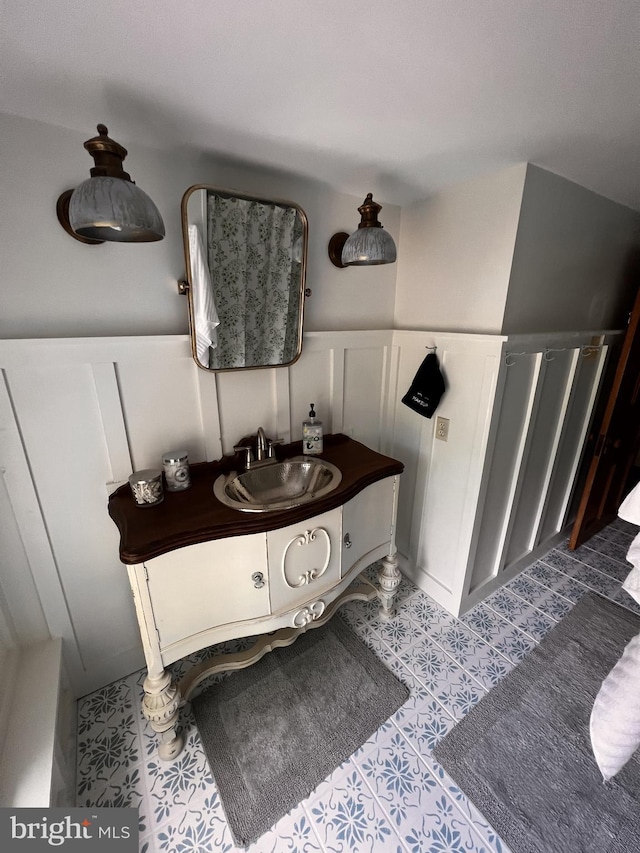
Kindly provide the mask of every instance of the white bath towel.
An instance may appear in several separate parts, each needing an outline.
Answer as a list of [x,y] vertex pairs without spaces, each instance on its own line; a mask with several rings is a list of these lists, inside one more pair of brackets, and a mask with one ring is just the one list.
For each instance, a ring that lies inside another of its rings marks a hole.
[[627,496],[619,507],[618,514],[620,518],[636,525],[640,525],[640,483],[638,483]]
[[625,580],[623,584],[623,589],[630,595],[640,604],[640,534],[638,534],[632,542],[627,555],[627,559],[634,567]]
[[188,230],[190,255],[192,287],[192,296],[196,342],[196,349],[198,360],[204,366],[209,367],[209,347],[217,347],[217,333],[216,329],[220,322],[218,317],[210,274],[203,247],[201,236],[196,225],[190,225]]
[[606,782],[619,772],[640,745],[640,633],[628,643],[620,659],[604,680],[595,699],[590,718],[590,732],[593,754]]
[[[640,745],[640,633],[626,647],[621,658],[604,680],[596,697],[590,719],[590,732],[593,754],[606,782],[617,774]],[[640,532],[632,542],[626,556],[633,567],[622,587],[640,604]],[[633,524],[640,525],[640,483],[623,500],[618,512],[619,517]]]
[[[623,589],[640,604],[640,532],[632,542],[627,553],[627,559],[633,566],[623,585]],[[640,525],[640,482],[627,496],[621,505],[618,512],[619,517],[633,524]]]

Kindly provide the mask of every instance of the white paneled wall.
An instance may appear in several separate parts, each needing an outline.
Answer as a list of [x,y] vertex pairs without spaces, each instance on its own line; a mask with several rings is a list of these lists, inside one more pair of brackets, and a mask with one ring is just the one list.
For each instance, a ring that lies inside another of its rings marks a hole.
[[215,459],[231,451],[240,438],[263,425],[268,435],[294,440],[301,438],[301,423],[313,401],[327,433],[344,431],[379,450],[390,431],[388,400],[392,331],[308,333],[302,357],[292,367],[214,374],[199,370],[191,358],[187,336],[136,338],[73,339],[0,342],[3,379],[0,392],[0,461],[3,477],[3,527],[19,532],[15,544],[3,541],[1,589],[23,626],[21,641],[27,643],[42,639],[44,618],[50,634],[64,638],[66,660],[77,696],[141,667],[143,658],[126,572],[118,558],[118,533],[106,510],[107,495],[135,469],[159,466],[162,452],[174,448],[187,448],[192,462]]
[[[398,548],[407,561],[405,569],[418,584],[452,611],[461,597],[467,561],[473,535],[503,343],[506,339],[501,336],[395,331],[394,339],[399,351],[399,363],[392,454],[404,462],[405,472],[401,479],[397,534]],[[447,389],[433,418],[428,420],[402,404],[401,399],[427,352],[426,348],[435,346]],[[436,415],[449,419],[449,436],[446,442],[435,438]]]
[[[561,529],[604,358],[604,348],[582,357],[579,346],[592,337],[508,340],[500,336],[387,330],[307,333],[301,358],[292,367],[213,374],[198,369],[192,360],[187,336],[0,341],[0,450],[2,530],[13,532],[1,549],[0,596],[19,625],[21,644],[43,640],[43,633],[64,639],[65,657],[75,695],[81,695],[141,667],[143,658],[126,572],[118,558],[118,533],[107,513],[107,495],[136,468],[158,467],[163,451],[186,447],[193,462],[217,459],[262,424],[267,434],[289,440],[301,439],[301,424],[312,401],[327,433],[343,432],[403,461],[396,540],[406,568],[418,584],[454,613],[481,597]],[[447,443],[435,439],[434,424],[399,402],[429,348],[435,345],[448,388],[436,413],[451,420]],[[505,350],[513,353],[506,367]]]
[[[404,567],[418,585],[456,615],[468,609],[555,544],[567,524],[572,491],[609,347],[619,333],[595,332],[509,337],[398,331],[393,334],[399,353],[399,372],[392,454],[404,461],[406,468],[401,484],[397,537],[399,549],[406,560]],[[430,345],[435,347],[448,388],[435,414],[450,419],[448,442],[435,438],[435,421],[420,417],[399,402]]]
[[459,610],[465,610],[511,577],[555,544],[568,524],[573,488],[603,371],[612,343],[621,336],[617,332],[511,336],[503,347],[498,390],[472,549],[469,555]]

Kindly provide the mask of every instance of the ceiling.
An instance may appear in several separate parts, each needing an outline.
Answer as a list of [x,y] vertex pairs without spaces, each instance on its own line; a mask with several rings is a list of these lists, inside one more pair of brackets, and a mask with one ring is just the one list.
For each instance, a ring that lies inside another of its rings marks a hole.
[[0,0],[0,110],[94,135],[97,122],[104,122],[118,141],[229,157],[309,176],[359,196],[370,190],[382,200],[402,205],[427,196],[445,186],[527,160],[640,210],[640,3],[636,0],[324,0],[314,3],[297,0],[171,0]]

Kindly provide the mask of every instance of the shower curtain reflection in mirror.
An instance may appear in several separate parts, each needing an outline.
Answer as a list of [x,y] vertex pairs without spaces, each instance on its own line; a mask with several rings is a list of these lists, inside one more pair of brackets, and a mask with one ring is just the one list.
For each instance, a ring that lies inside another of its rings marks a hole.
[[209,349],[209,368],[223,369],[285,364],[294,361],[298,354],[301,289],[300,285],[303,254],[303,223],[297,208],[221,194],[207,189],[206,222],[206,252],[219,322],[217,329],[217,346]]

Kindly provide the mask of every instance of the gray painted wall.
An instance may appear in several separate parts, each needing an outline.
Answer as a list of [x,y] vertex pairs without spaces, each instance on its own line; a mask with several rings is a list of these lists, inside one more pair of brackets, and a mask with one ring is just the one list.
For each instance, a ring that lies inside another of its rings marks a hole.
[[430,198],[402,210],[401,241],[398,257],[398,272],[394,327],[401,329],[449,330],[459,332],[500,333],[506,300],[527,164],[523,163],[480,178],[455,185]]
[[[396,276],[396,265],[340,270],[331,265],[327,253],[328,240],[335,231],[354,231],[360,219],[357,210],[369,188],[364,185],[361,197],[338,193],[322,183],[253,167],[214,160],[186,147],[169,153],[128,144],[126,127],[109,127],[110,135],[130,150],[124,166],[138,185],[153,198],[165,220],[166,238],[158,243],[83,245],[66,234],[57,221],[55,207],[59,194],[88,178],[92,162],[82,143],[96,133],[93,126],[84,134],[30,120],[0,113],[0,182],[2,201],[0,208],[0,242],[2,307],[0,313],[0,338],[181,334],[188,330],[186,299],[178,295],[177,280],[185,275],[180,210],[181,197],[190,185],[206,183],[269,197],[289,199],[303,206],[310,222],[307,285],[313,293],[306,303],[306,330],[383,329],[392,327]],[[397,241],[400,228],[400,208],[384,204],[382,222]]]
[[502,329],[503,334],[573,331],[603,328],[620,328],[626,325],[626,316],[640,282],[640,213],[611,201],[559,176],[528,164]]
[[[521,164],[457,186],[403,210],[385,203],[381,219],[398,244],[398,265],[337,270],[327,258],[327,244],[332,232],[356,228],[361,198],[337,193],[322,183],[241,164],[216,161],[186,147],[169,153],[132,145],[125,164],[135,181],[156,201],[164,217],[168,236],[155,244],[86,246],[68,238],[57,222],[54,206],[59,193],[87,178],[92,162],[82,145],[95,131],[90,127],[86,134],[0,113],[0,179],[3,203],[0,207],[0,252],[2,259],[0,338],[173,334],[187,332],[186,300],[177,294],[176,281],[185,274],[179,205],[184,191],[194,183],[203,182],[296,201],[307,211],[310,227],[308,279],[313,296],[306,303],[306,330],[329,330],[398,328],[503,333],[524,333],[622,326],[637,278],[630,273],[633,249],[640,241],[640,214],[535,166]],[[126,128],[109,128],[115,138],[127,147]]]

